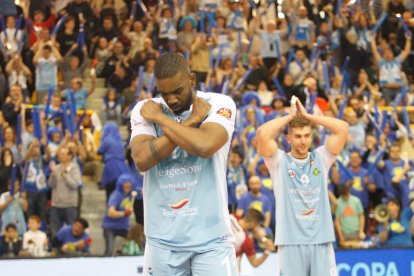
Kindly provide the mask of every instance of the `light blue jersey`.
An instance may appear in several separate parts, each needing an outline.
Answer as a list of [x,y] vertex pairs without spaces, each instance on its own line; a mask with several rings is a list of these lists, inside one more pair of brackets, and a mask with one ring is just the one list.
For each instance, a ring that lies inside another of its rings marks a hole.
[[[145,173],[144,180],[144,198],[145,232],[148,242],[152,245],[168,249],[189,251],[200,250],[206,250],[216,247],[220,244],[231,243],[233,239],[231,232],[227,202],[226,165],[235,121],[236,108],[233,100],[229,97],[219,94],[198,92],[196,96],[201,97],[211,104],[210,114],[202,123],[218,123],[228,131],[228,142],[211,157],[206,159],[191,154],[178,147],[166,158]],[[163,131],[156,125],[147,122],[139,113],[144,102],[139,102],[132,112],[131,120],[132,131],[131,140],[137,135],[148,135],[159,137],[163,135]],[[193,107],[179,115],[173,113],[162,98],[156,98],[152,101],[162,104],[164,113],[178,122],[185,121],[191,114]]]
[[328,243],[335,240],[333,224],[328,196],[327,175],[330,167],[335,160],[335,156],[328,152],[325,145],[309,153],[307,159],[299,160],[294,158],[283,151],[278,149],[274,156],[264,159],[272,178],[276,202],[276,245],[311,245]]

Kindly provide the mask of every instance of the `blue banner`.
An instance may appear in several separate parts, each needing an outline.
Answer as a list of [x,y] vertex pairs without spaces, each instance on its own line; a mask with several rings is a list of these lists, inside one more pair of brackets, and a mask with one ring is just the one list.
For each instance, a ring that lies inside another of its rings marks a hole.
[[379,249],[357,250],[342,250],[336,251],[337,268],[339,276],[405,276],[414,275],[414,249],[410,248],[411,249]]

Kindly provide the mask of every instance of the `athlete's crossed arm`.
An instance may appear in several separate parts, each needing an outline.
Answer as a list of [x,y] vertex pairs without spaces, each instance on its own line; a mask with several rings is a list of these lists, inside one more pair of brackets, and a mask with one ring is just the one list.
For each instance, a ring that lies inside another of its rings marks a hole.
[[226,143],[228,136],[226,129],[218,124],[214,123],[206,123],[197,129],[197,127],[206,117],[211,107],[203,98],[196,97],[194,101],[192,114],[187,120],[180,124],[173,120],[163,113],[160,105],[150,100],[144,103],[141,109],[141,116],[146,120],[151,123],[157,124],[164,132],[164,136],[156,137],[149,135],[137,135],[131,142],[132,157],[135,163],[141,171],[145,171],[149,169],[171,154],[174,149],[178,146],[190,153],[196,155],[203,157],[209,157],[212,155]]

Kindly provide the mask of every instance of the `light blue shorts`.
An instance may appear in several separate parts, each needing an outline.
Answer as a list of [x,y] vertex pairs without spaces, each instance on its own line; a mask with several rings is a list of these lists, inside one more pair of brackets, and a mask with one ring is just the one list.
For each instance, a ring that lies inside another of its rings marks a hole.
[[331,243],[325,243],[327,244],[309,245],[289,245],[279,246],[277,255],[279,266],[276,276],[337,276],[336,262],[333,247]]
[[233,276],[237,276],[237,265],[236,261],[235,250],[233,246],[227,245],[209,250],[203,251],[178,251],[157,247],[148,243],[147,242],[145,249],[143,275],[150,276]]

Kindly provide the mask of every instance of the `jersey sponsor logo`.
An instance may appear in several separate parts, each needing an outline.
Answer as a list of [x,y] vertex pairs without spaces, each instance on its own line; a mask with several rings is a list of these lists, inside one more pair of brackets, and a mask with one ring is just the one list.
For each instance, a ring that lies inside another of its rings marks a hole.
[[190,200],[187,198],[183,198],[185,199],[182,199],[176,203],[174,204],[169,204],[169,207],[176,210],[179,209],[183,208],[186,204],[188,204]]
[[179,175],[194,174],[199,173],[202,169],[201,163],[197,165],[191,166],[185,166],[178,168],[174,168],[163,170],[162,169],[158,170],[158,176],[162,177],[166,176],[171,178],[176,176]]
[[288,173],[291,178],[294,178],[296,174],[292,169],[290,169],[289,168]]
[[181,217],[198,215],[199,211],[199,207],[190,207],[189,205],[185,205],[185,206],[176,209],[170,210],[163,208],[162,211],[162,216],[165,217]]
[[198,182],[197,180],[193,180],[195,181],[190,181],[186,182],[176,183],[160,184],[159,186],[161,190],[174,190],[178,192],[180,192],[188,190],[192,188],[195,188]]
[[217,114],[224,117],[228,119],[230,119],[232,115],[232,112],[230,108],[220,108],[217,112]]
[[300,214],[303,216],[308,216],[315,213],[316,212],[315,209],[308,209],[310,210],[302,211]]

